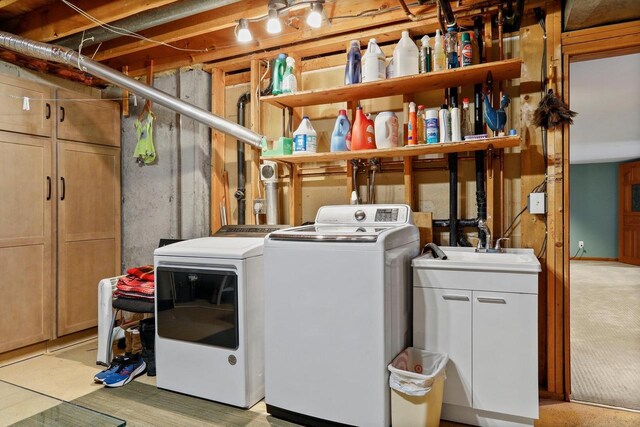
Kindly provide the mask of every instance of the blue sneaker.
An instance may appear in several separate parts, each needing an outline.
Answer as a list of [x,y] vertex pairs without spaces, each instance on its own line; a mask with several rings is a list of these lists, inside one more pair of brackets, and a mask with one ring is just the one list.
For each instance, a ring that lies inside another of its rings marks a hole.
[[103,383],[106,387],[119,387],[127,384],[140,374],[144,373],[146,369],[146,365],[144,361],[140,356],[140,354],[137,354],[126,362],[117,370],[104,378]]
[[98,373],[94,377],[94,382],[99,383],[103,383],[104,379],[110,375],[116,372],[125,364],[130,361],[132,355],[120,355],[115,357],[112,361],[108,368]]

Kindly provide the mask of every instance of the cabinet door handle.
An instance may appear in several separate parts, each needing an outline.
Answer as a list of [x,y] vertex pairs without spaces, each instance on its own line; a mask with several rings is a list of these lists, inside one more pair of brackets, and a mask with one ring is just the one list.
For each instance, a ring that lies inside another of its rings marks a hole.
[[61,201],[65,199],[66,191],[65,177],[61,177],[62,190],[61,197]]
[[469,301],[469,297],[464,295],[454,295],[446,294],[441,297],[446,300],[461,301]]
[[46,119],[50,119],[51,115],[51,105],[48,103],[46,103]]
[[51,199],[51,195],[52,185],[51,178],[52,177],[48,176],[46,177],[48,186],[47,195],[46,199],[47,201]]
[[481,303],[487,303],[502,304],[506,304],[506,300],[502,298],[479,297],[478,297],[477,300]]
[[65,118],[65,111],[64,107],[61,106],[60,108],[61,116],[60,121],[61,123],[64,122]]

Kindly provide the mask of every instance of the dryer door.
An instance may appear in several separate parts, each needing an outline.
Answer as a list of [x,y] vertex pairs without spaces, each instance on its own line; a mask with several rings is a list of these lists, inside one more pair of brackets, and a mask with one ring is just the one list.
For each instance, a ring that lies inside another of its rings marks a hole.
[[224,270],[171,267],[158,267],[156,271],[157,330],[160,337],[237,350],[239,341],[238,322],[238,285],[237,275],[234,271]]

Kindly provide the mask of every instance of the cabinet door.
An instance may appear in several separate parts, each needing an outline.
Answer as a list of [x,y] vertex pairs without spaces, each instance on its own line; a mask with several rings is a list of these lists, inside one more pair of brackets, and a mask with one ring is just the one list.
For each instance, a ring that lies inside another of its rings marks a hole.
[[52,201],[50,184],[51,176],[51,139],[41,138],[4,132],[0,132],[0,267],[2,296],[0,300],[0,353],[48,339],[51,333],[52,265],[52,240],[51,223]]
[[[2,98],[0,105],[0,130],[4,130],[34,135],[50,136],[52,128],[52,115],[51,88],[31,81],[4,75],[0,75],[0,91]],[[28,109],[24,108],[25,96],[28,100]]]
[[59,175],[58,224],[58,336],[96,326],[97,322],[97,287],[100,280],[117,275],[120,269],[120,149],[87,144],[58,142],[58,171]]
[[121,143],[119,113],[119,107],[114,101],[81,101],[90,97],[85,94],[80,94],[63,90],[58,90],[57,119],[57,137],[60,139],[119,147]]
[[537,301],[537,295],[523,294],[473,291],[473,408],[532,418],[538,418],[538,400]]
[[472,403],[472,335],[472,314],[471,291],[427,288],[414,288],[414,346],[430,351],[447,353],[449,357],[446,373],[447,377],[443,399],[445,403],[471,407]]

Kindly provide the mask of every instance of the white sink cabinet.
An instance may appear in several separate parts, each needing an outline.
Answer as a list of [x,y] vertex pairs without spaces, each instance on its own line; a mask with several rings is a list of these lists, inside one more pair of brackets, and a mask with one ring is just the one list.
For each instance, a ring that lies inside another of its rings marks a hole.
[[508,254],[475,254],[472,249],[442,247],[450,260],[440,260],[425,256],[413,260],[414,347],[436,352],[443,352],[449,355],[443,402],[442,419],[482,426],[503,426],[532,425],[538,414],[537,288],[540,265],[531,250],[521,249],[509,250]]

